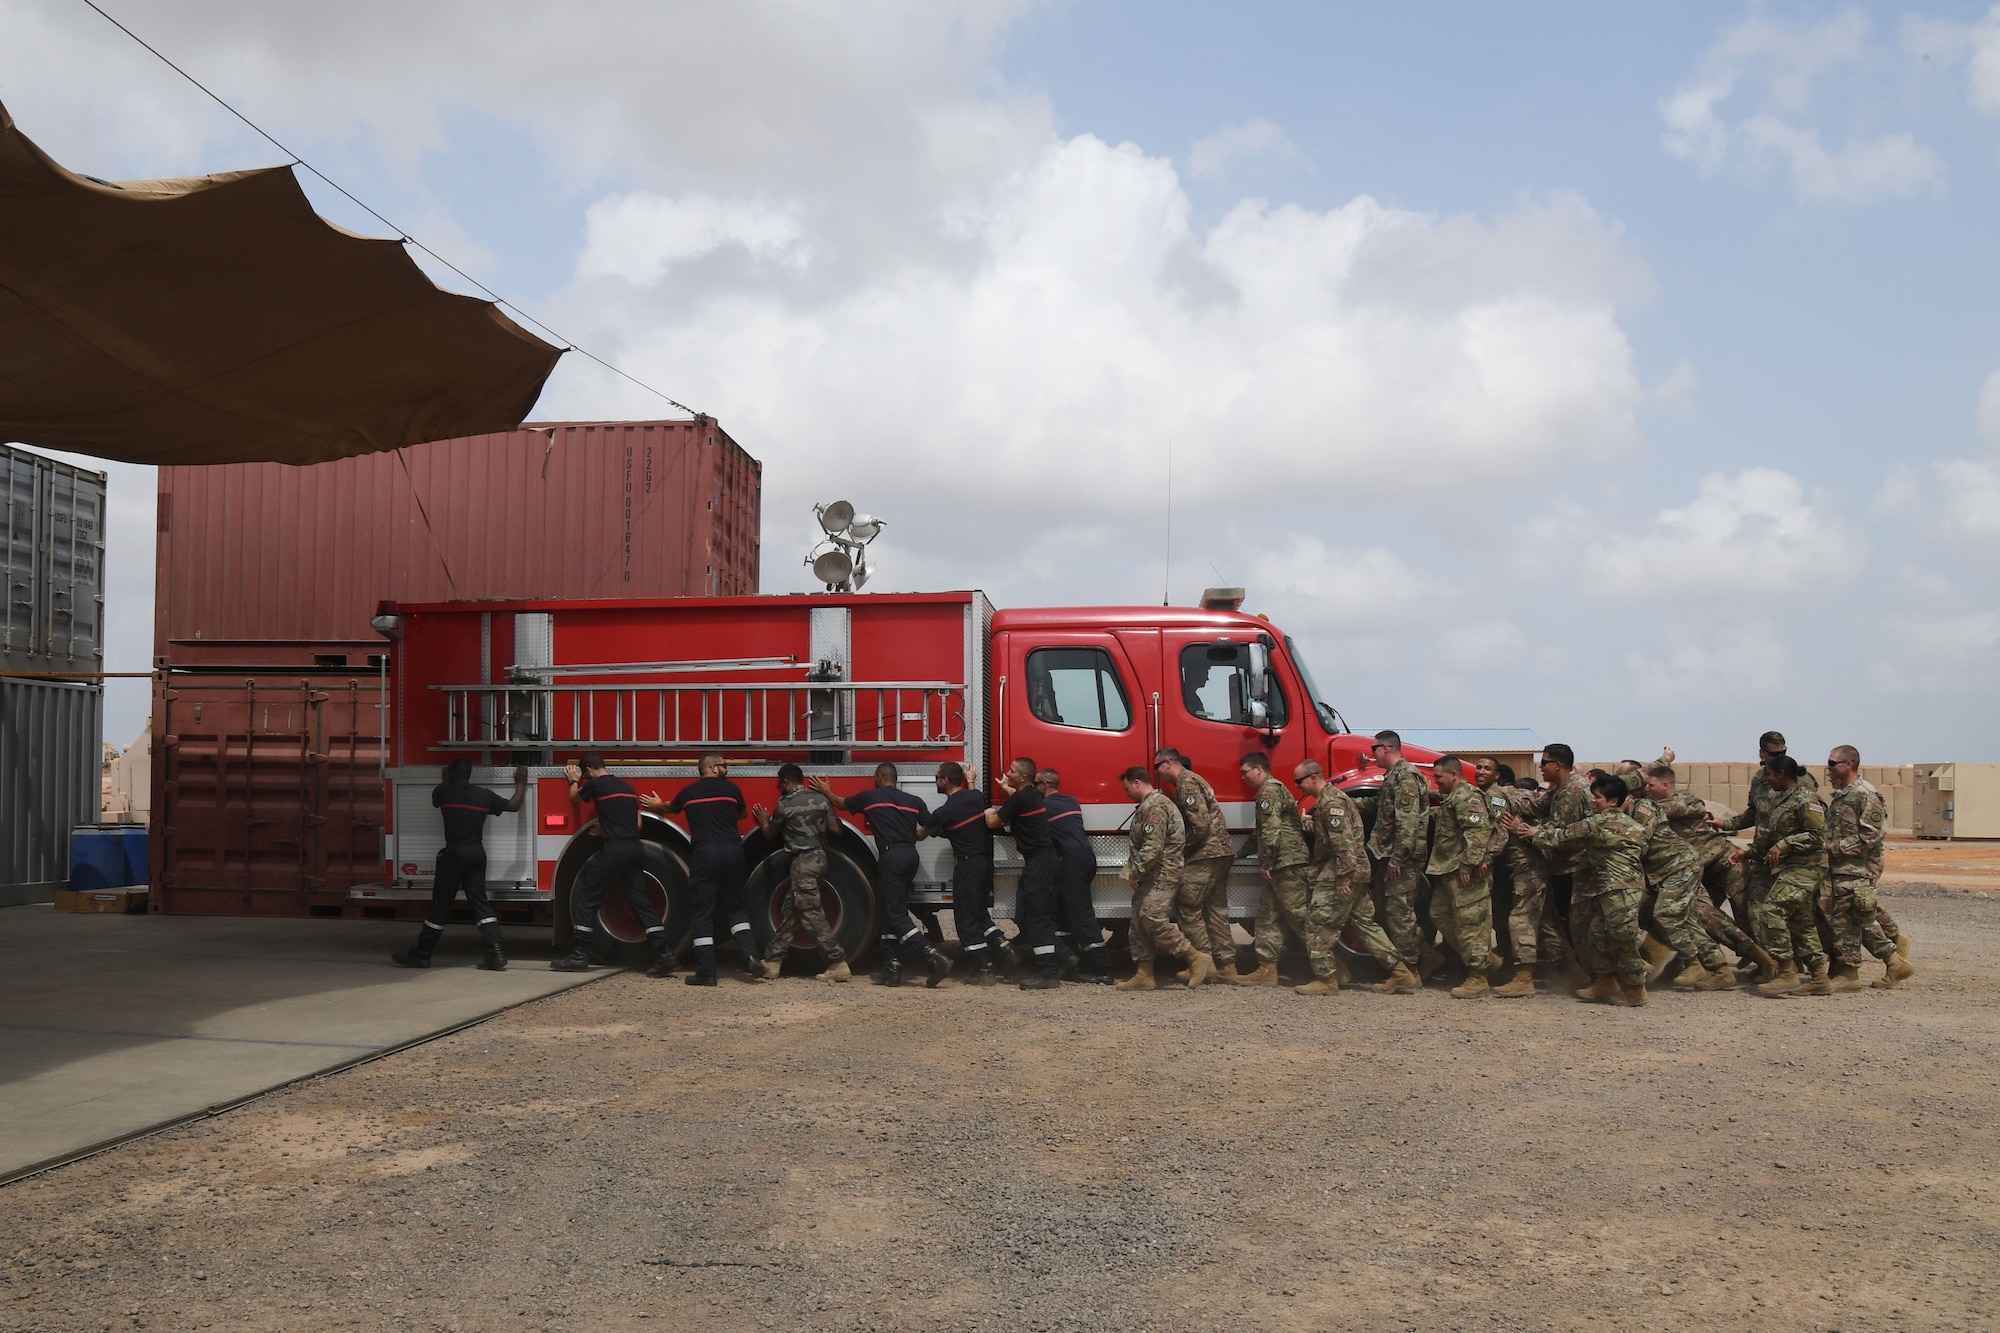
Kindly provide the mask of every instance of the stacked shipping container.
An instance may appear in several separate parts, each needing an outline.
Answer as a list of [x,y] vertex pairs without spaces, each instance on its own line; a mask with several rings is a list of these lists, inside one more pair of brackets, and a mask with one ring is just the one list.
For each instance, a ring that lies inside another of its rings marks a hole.
[[97,819],[102,722],[103,539],[106,475],[12,447],[0,446],[0,673],[0,790],[0,905],[47,901],[67,882],[69,830]]
[[573,599],[731,595],[758,591],[761,467],[711,420],[556,424],[299,468],[270,464],[160,470],[155,655],[160,674],[153,714],[153,911],[277,915],[387,914],[394,906],[354,907],[348,888],[381,880],[387,645],[369,626],[378,603],[502,598]]

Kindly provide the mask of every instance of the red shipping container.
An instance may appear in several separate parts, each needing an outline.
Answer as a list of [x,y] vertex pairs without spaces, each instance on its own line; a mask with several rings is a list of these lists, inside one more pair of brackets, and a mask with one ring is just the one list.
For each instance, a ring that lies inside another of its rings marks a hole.
[[162,671],[153,707],[152,911],[268,915],[350,915],[348,888],[380,873],[386,644],[369,626],[378,603],[481,599],[578,599],[742,595],[759,591],[761,467],[711,419],[553,424],[302,467],[268,464],[160,468],[154,658]]

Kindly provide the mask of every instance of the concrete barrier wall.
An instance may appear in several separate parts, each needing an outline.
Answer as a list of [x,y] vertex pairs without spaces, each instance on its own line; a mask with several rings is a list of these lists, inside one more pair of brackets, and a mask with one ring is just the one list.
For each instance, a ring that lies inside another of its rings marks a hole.
[[[1703,763],[1676,759],[1675,766],[1679,788],[1738,812],[1748,803],[1749,782],[1757,766],[1749,763]],[[1914,766],[1879,766],[1863,764],[1861,775],[1882,792],[1888,805],[1888,826],[1891,832],[1910,833],[1914,822]],[[1807,769],[1826,791],[1828,784],[1824,767],[1810,764]],[[1615,762],[1581,761],[1578,769],[1602,768],[1615,772]]]

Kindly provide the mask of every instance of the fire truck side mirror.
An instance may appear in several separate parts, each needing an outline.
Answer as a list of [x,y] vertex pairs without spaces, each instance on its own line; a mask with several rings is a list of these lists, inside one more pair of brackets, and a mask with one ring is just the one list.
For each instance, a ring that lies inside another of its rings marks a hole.
[[1260,641],[1248,644],[1250,694],[1253,701],[1252,712],[1256,725],[1263,725],[1263,715],[1269,711],[1262,702],[1269,698],[1271,665],[1269,648]]

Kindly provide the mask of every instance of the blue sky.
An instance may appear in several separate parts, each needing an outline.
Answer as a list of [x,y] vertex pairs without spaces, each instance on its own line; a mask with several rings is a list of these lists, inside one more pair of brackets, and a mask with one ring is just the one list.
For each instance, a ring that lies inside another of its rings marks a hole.
[[[2000,19],[1981,6],[1202,6],[964,0],[963,4],[594,6],[557,14],[514,2],[288,8],[170,0],[113,10],[395,219],[581,341],[714,415],[766,464],[766,590],[802,588],[812,500],[841,492],[889,518],[879,587],[985,586],[1004,605],[1157,599],[1167,439],[1175,441],[1175,601],[1224,575],[1307,644],[1318,676],[1356,725],[1528,725],[1585,753],[1745,757],[1762,728],[1786,729],[1802,752],[1852,740],[1873,760],[2000,759],[2000,577],[2000,338],[1992,282],[2000,168]],[[0,0],[0,99],[51,152],[94,175],[180,174],[272,160],[273,152],[68,0]],[[644,396],[566,364],[543,400],[547,416],[648,416]],[[134,537],[114,577],[115,650],[144,664],[148,553]],[[130,691],[113,705],[112,736],[137,730],[145,705]],[[129,504],[144,505],[145,478],[120,475]]]

